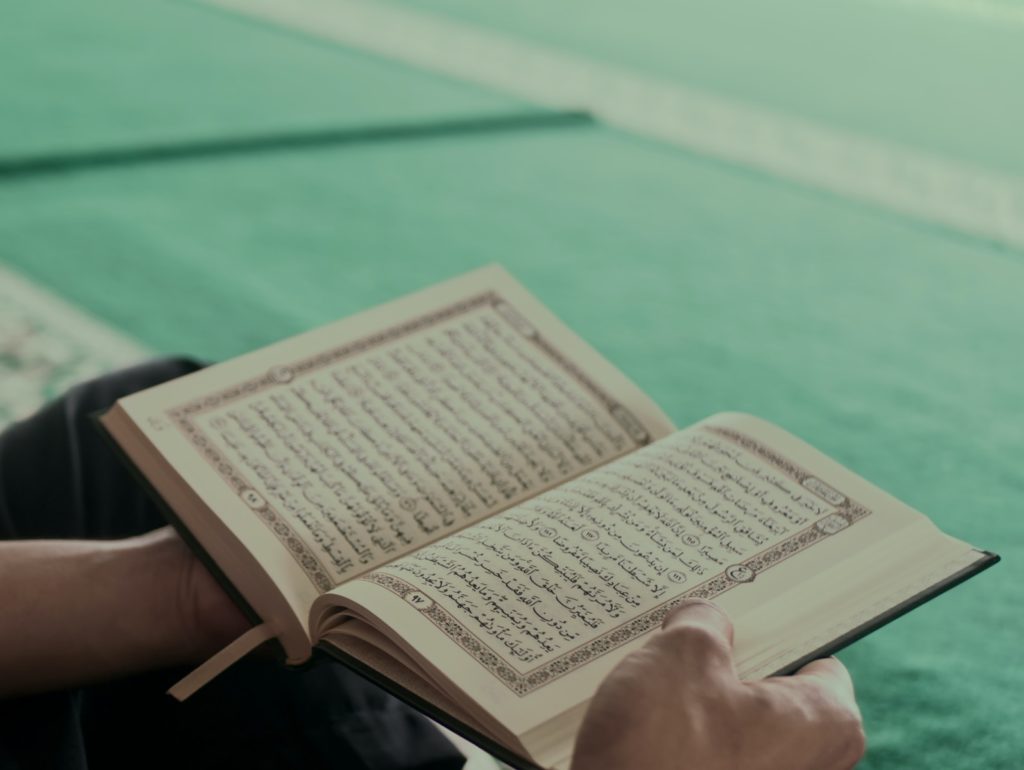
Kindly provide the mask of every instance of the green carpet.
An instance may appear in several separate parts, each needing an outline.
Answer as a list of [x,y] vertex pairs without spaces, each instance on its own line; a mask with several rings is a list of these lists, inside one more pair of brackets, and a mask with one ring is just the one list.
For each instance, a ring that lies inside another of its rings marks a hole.
[[[6,57],[0,87],[0,260],[155,350],[227,357],[491,261],[501,261],[560,316],[649,392],[680,425],[725,409],[746,410],[778,422],[929,515],[946,530],[1005,557],[998,567],[857,644],[842,655],[857,682],[871,746],[863,768],[1017,768],[1024,762],[1024,589],[1024,533],[1020,521],[1024,449],[1024,254],[583,122],[471,133],[429,129],[466,118],[536,114],[536,108],[498,94],[193,5],[109,0],[79,8],[50,1],[9,8],[0,39]],[[694,3],[603,4],[600,14],[571,4],[432,2],[424,7],[530,39],[660,74],[758,104],[1009,172],[1024,170],[1017,128],[1024,113],[1015,78],[1024,57],[1024,28],[957,19],[944,5],[851,0],[815,10],[810,2],[785,4],[798,26],[749,6]],[[287,142],[250,152],[86,167],[64,173],[3,175],[4,162],[50,155],[334,130],[418,125],[428,129],[402,139],[303,146]]]

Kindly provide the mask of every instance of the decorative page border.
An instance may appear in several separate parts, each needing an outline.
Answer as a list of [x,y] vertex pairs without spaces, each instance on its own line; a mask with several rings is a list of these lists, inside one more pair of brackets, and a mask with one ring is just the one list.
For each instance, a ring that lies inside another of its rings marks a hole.
[[714,426],[701,426],[706,430],[734,443],[759,457],[835,508],[834,512],[788,538],[723,571],[691,589],[532,670],[522,673],[512,668],[485,642],[464,626],[452,615],[414,586],[393,576],[370,573],[359,579],[380,585],[405,600],[471,656],[516,695],[523,697],[556,680],[570,672],[660,626],[667,613],[685,598],[712,599],[743,583],[749,583],[759,574],[870,515],[872,511],[839,492],[796,464],[776,453],[745,434],[731,429]]
[[168,418],[200,452],[202,456],[252,510],[286,548],[318,590],[327,592],[337,585],[316,554],[280,513],[253,488],[253,484],[218,451],[205,433],[194,421],[199,415],[232,402],[293,381],[296,377],[309,374],[357,354],[364,353],[479,309],[489,307],[515,332],[528,340],[558,366],[560,370],[585,388],[608,412],[610,417],[622,427],[637,448],[650,443],[650,435],[637,418],[624,406],[616,401],[540,334],[524,315],[496,291],[488,291],[346,344],[288,364],[274,366],[262,375],[238,383],[213,394],[186,403],[165,412]]

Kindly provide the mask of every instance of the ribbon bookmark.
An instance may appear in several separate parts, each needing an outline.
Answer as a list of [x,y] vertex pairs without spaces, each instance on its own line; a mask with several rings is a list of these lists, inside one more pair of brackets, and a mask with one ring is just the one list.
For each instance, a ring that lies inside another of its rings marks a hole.
[[262,623],[250,629],[188,674],[168,690],[167,693],[179,701],[183,701],[192,695],[202,687],[261,644],[275,636],[268,623]]

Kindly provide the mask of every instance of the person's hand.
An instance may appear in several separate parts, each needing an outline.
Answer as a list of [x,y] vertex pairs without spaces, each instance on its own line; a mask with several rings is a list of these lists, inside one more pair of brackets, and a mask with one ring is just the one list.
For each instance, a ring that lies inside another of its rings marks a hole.
[[0,542],[0,584],[5,590],[0,603],[0,698],[82,685],[157,668],[198,663],[243,633],[250,623],[183,542],[167,527],[140,536],[108,541],[78,540],[33,540]]
[[743,683],[737,676],[732,659],[732,625],[724,613],[713,604],[697,600],[684,602],[665,619],[662,629],[641,649],[629,655],[604,681],[591,703],[577,738],[572,770],[849,770],[862,758],[866,743],[849,673],[835,658],[816,660],[792,676]]
[[170,527],[165,527],[137,538],[137,542],[150,552],[153,563],[161,566],[170,589],[161,610],[167,612],[172,624],[168,640],[176,645],[176,657],[183,662],[199,662],[218,651],[243,633],[251,624],[196,556]]

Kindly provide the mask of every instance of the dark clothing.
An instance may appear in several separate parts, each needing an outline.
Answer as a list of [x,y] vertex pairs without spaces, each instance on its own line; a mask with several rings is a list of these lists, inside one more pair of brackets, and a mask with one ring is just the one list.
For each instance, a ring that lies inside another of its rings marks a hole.
[[[163,694],[185,671],[167,670],[82,689],[0,701],[0,768],[55,768],[77,770],[117,767],[162,768],[337,768],[345,770],[455,770],[462,767],[463,757],[424,718],[338,664],[326,660],[296,671],[274,661],[252,658],[240,662],[181,705]],[[185,360],[161,360],[113,374],[77,387],[30,418],[12,426],[0,436],[0,539],[69,538],[119,538],[143,533],[164,525],[160,514],[100,434],[90,417],[122,396],[195,370],[199,365]],[[68,644],[74,644],[74,628],[68,628]]]

